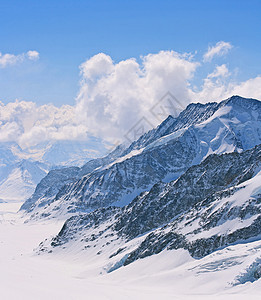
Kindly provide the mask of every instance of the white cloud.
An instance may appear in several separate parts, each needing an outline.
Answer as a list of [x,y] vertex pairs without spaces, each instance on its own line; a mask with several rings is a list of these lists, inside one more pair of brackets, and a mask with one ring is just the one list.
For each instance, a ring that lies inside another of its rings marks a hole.
[[191,91],[191,101],[195,101],[197,98],[201,103],[214,101],[218,102],[225,99],[230,97],[233,95],[237,95],[248,98],[253,98],[261,100],[261,76],[255,77],[242,82],[236,82],[232,80],[228,80],[229,72],[228,70],[225,72],[222,67],[222,71],[219,76],[213,76],[219,72],[216,69],[212,74],[212,76],[208,75],[208,77],[204,79],[204,83],[202,87],[197,91]]
[[0,103],[0,142],[13,141],[18,143],[22,147],[29,147],[45,141],[63,140],[86,139],[87,137],[86,127],[80,124],[76,121],[75,106],[65,105],[59,108],[58,108],[51,104],[39,106],[32,102],[21,101],[17,101],[6,104]]
[[[177,98],[183,107],[192,102],[199,102],[220,101],[234,94],[261,99],[260,76],[243,82],[236,82],[230,78],[231,73],[226,64],[216,66],[214,70],[205,77],[202,86],[195,88],[191,86],[190,82],[195,78],[196,70],[200,67],[200,63],[195,61],[191,55],[185,54],[180,54],[173,51],[162,51],[156,54],[150,54],[141,58],[140,62],[132,58],[115,63],[109,56],[101,53],[90,58],[80,66],[81,72],[81,87],[77,98],[76,111],[78,121],[86,127],[89,132],[102,138],[111,141],[124,140],[127,133],[144,117],[154,126],[160,123],[151,113],[151,109],[161,98],[165,93],[170,92]],[[225,47],[230,48],[225,44],[221,43],[218,51],[211,51],[212,55],[225,51]]]
[[27,53],[27,57],[31,60],[38,60],[39,58],[39,52],[38,52],[34,50],[35,51],[28,51]]
[[108,74],[112,71],[113,66],[113,62],[110,56],[107,55],[103,53],[99,53],[91,58],[85,62],[80,66],[82,76],[83,75],[84,80],[92,80],[90,81],[96,80],[101,76]]
[[229,84],[229,87],[226,95],[239,95],[243,97],[252,98],[258,99],[261,100],[261,76],[257,76],[257,77],[249,79],[243,82],[236,84]]
[[13,54],[4,54],[4,56],[1,52],[0,55],[0,67],[3,68],[4,68],[9,65],[13,65],[17,63],[18,62],[23,60],[23,56],[21,55],[17,55],[17,56]]
[[192,87],[190,83],[196,77],[198,68],[205,67],[188,54],[180,54],[173,51],[160,51],[159,53],[146,55],[139,60],[133,58],[114,63],[110,56],[100,53],[85,61],[80,67],[81,76],[79,92],[74,106],[66,105],[59,108],[51,104],[39,106],[32,102],[18,101],[4,105],[0,101],[0,142],[9,141],[14,141],[23,147],[29,147],[45,141],[66,140],[85,140],[92,134],[109,142],[125,141],[126,134],[141,120],[146,123],[155,126],[159,124],[160,120],[156,118],[151,109],[156,106],[159,110],[164,109],[165,118],[171,111],[171,107],[159,101],[166,92],[171,92],[183,107],[192,102],[199,102],[220,101],[236,94],[245,97],[251,97],[261,100],[261,75],[242,82],[236,82],[230,78],[231,73],[226,64],[219,65],[203,79],[203,85],[198,87]]
[[222,64],[224,65],[217,66],[215,70],[206,77],[210,78],[227,77],[228,75],[229,77],[230,73],[226,65],[227,64]]
[[218,66],[217,65],[213,72],[207,75],[207,76],[203,81],[203,85],[195,91],[191,90],[191,101],[193,101],[193,99],[198,99],[199,102],[219,101],[227,97],[229,97],[229,93],[231,90],[230,85],[228,78],[231,74],[225,64],[222,65]]
[[12,122],[3,123],[3,121],[0,127],[0,142],[5,142],[14,141],[16,140],[18,135],[21,133],[20,129],[21,129],[17,123],[10,121]]
[[89,131],[94,134],[110,140],[121,139],[125,133],[143,117],[150,118],[150,120],[155,126],[157,120],[151,118],[149,111],[154,104],[168,91],[172,92],[178,99],[182,99],[184,106],[189,103],[188,80],[193,77],[194,72],[199,64],[193,61],[192,57],[186,53],[182,55],[172,51],[162,51],[156,54],[150,54],[141,58],[141,63],[133,58],[114,63],[110,57],[102,53],[96,55],[85,62],[80,67],[82,76],[80,92],[77,98],[76,110],[81,122],[86,125]]
[[208,51],[205,53],[203,58],[205,62],[210,62],[213,58],[215,56],[222,56],[226,54],[233,46],[228,42],[221,41],[217,43],[215,44],[217,45],[208,48]]
[[7,53],[8,54],[2,54],[0,51],[0,68],[4,68],[11,65],[16,65],[14,64],[20,63],[27,59],[32,60],[38,60],[39,56],[39,52],[35,51],[29,51],[26,53],[24,53],[16,55]]

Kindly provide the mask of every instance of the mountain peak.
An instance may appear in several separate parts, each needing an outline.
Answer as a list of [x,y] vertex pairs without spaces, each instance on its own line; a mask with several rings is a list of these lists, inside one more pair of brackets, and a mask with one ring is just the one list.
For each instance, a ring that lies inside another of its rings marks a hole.
[[220,104],[228,105],[226,104],[238,105],[244,108],[254,107],[252,106],[256,105],[261,105],[261,101],[256,99],[250,98],[248,98],[242,97],[238,95],[234,95],[229,98],[225,100],[223,100]]

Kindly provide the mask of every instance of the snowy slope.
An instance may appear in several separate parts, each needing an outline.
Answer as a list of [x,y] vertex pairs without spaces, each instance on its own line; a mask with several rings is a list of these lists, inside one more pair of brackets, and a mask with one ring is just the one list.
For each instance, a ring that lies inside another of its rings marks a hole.
[[15,213],[19,206],[12,204],[0,204],[0,252],[1,270],[0,274],[1,290],[1,298],[10,300],[23,299],[33,300],[60,299],[68,300],[75,299],[79,300],[89,298],[104,300],[112,299],[119,300],[131,299],[144,300],[156,300],[160,299],[169,300],[186,300],[190,299],[203,300],[215,299],[222,300],[243,300],[247,299],[256,300],[260,299],[261,280],[238,285],[238,281],[244,278],[252,278],[251,273],[253,266],[259,260],[261,246],[260,241],[227,247],[201,259],[192,259],[186,250],[165,250],[158,254],[142,259],[108,274],[102,268],[106,263],[107,259],[103,252],[98,256],[86,251],[75,255],[77,248],[54,252],[46,255],[34,255],[32,251],[42,239],[49,235],[56,234],[62,225],[58,222],[42,222],[27,224],[21,223],[20,217]]
[[39,181],[46,175],[49,168],[50,167],[45,164],[37,162],[32,162],[28,160],[24,160],[7,166],[1,169],[0,188],[0,198],[6,201],[22,201],[31,195]]

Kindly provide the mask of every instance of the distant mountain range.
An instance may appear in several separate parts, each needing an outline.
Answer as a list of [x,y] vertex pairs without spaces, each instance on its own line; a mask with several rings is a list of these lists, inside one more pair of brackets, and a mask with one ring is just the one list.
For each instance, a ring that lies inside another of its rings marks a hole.
[[107,152],[105,148],[97,139],[91,139],[87,142],[75,141],[58,141],[51,143],[42,143],[30,148],[22,149],[15,143],[0,143],[0,199],[7,201],[23,201],[29,197],[34,191],[36,186],[45,175],[47,175],[48,171],[57,168],[62,168],[68,166],[81,166],[89,160],[100,156]]

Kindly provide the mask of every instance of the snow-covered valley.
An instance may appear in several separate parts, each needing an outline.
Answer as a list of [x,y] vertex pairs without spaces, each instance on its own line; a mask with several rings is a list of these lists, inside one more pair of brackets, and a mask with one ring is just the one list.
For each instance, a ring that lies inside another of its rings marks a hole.
[[110,273],[103,273],[100,268],[104,263],[103,256],[89,257],[85,254],[75,255],[74,251],[52,255],[37,255],[32,251],[46,236],[55,235],[60,230],[62,223],[58,221],[46,221],[28,224],[24,224],[17,211],[21,203],[0,203],[0,249],[1,271],[0,275],[1,289],[1,299],[88,299],[162,299],[260,299],[261,294],[260,290],[261,286],[261,281],[249,282],[242,285],[235,285],[238,275],[242,274],[256,259],[260,259],[261,241],[227,247],[201,259],[194,259],[184,250],[166,250],[159,254],[144,259]]

